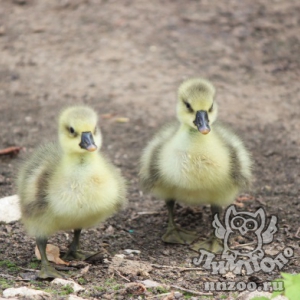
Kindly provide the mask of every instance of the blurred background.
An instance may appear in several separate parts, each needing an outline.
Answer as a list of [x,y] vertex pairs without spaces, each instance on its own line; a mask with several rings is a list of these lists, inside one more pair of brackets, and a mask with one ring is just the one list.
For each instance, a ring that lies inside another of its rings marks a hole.
[[[70,104],[86,103],[94,107],[99,113],[104,134],[104,149],[109,150],[109,156],[120,166],[124,165],[132,170],[131,175],[136,175],[135,168],[140,151],[158,126],[174,118],[177,86],[187,77],[200,76],[210,79],[216,86],[220,118],[237,129],[253,153],[259,167],[264,169],[264,178],[269,186],[275,171],[282,172],[286,169],[279,182],[292,184],[296,179],[286,162],[279,168],[278,163],[282,161],[282,156],[292,156],[291,168],[300,163],[298,158],[293,160],[293,151],[299,147],[300,49],[300,5],[298,1],[231,0],[225,3],[220,1],[184,1],[168,0],[160,1],[66,0],[44,1],[30,0],[2,0],[0,9],[0,147],[24,146],[29,152],[41,143],[56,138],[57,115],[62,108]],[[1,157],[1,195],[13,193],[10,178],[14,170],[14,161]],[[269,167],[265,165],[275,161],[276,165]]]

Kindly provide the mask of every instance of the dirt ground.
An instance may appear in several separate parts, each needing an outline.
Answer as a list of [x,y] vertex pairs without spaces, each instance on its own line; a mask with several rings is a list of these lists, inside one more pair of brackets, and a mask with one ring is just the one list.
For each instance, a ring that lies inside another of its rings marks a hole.
[[[277,253],[287,246],[294,247],[294,255],[282,272],[300,273],[299,251],[300,175],[300,135],[300,87],[299,83],[300,69],[300,1],[232,0],[228,1],[206,0],[123,1],[109,0],[1,0],[0,11],[0,147],[19,146],[27,149],[16,156],[0,156],[0,197],[16,194],[14,177],[23,158],[41,144],[56,138],[58,112],[68,104],[87,103],[99,112],[101,129],[104,137],[103,151],[121,169],[129,184],[129,208],[96,228],[83,231],[82,249],[97,250],[104,243],[110,256],[90,263],[88,272],[80,276],[84,263],[66,268],[71,276],[87,290],[79,296],[90,299],[163,299],[171,291],[180,291],[175,296],[181,299],[201,296],[174,288],[149,288],[145,295],[129,289],[128,283],[148,279],[170,286],[174,285],[193,291],[202,292],[205,281],[269,281],[281,276],[277,268],[269,273],[259,272],[253,275],[224,276],[211,274],[206,270],[182,270],[194,267],[190,260],[196,254],[185,245],[169,245],[162,242],[161,237],[166,228],[167,213],[163,202],[141,192],[138,183],[138,159],[143,148],[159,127],[175,117],[176,89],[184,78],[200,76],[210,79],[216,85],[219,107],[219,118],[236,129],[253,155],[254,163],[254,181],[241,210],[254,211],[263,205],[268,216],[277,215],[279,229],[272,244],[268,246],[270,253]],[[35,273],[40,267],[34,255],[35,240],[27,236],[22,225],[18,221],[10,224],[0,224],[0,294],[7,287],[28,286],[38,289],[50,290],[50,282],[35,280]],[[195,229],[202,238],[209,233],[209,207],[185,208],[177,206],[176,221],[185,228]],[[141,269],[137,268],[131,272],[111,271],[111,260],[114,255],[124,253],[124,249],[139,249],[141,254],[127,255],[127,259],[141,263]],[[58,233],[49,240],[65,252],[70,233]],[[215,292],[211,299],[235,299],[237,292]],[[67,291],[56,292],[53,298],[64,299]],[[117,117],[128,118],[129,122],[116,122]],[[145,271],[142,262],[152,269]]]

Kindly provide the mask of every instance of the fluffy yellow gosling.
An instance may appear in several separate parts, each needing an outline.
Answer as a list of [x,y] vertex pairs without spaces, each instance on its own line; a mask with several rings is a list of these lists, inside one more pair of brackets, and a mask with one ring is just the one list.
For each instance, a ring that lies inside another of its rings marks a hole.
[[[196,205],[211,204],[212,214],[219,213],[222,206],[226,206],[232,203],[239,192],[249,184],[251,176],[251,161],[250,156],[239,137],[220,122],[216,122],[218,106],[214,99],[215,89],[211,83],[201,78],[195,78],[184,81],[180,86],[178,92],[177,115],[178,121],[163,127],[153,138],[146,147],[141,158],[140,179],[142,187],[145,191],[149,192],[166,201],[169,214],[168,230],[162,237],[163,241],[170,243],[192,243],[197,236],[177,226],[174,222],[173,210],[175,201],[189,205]],[[209,241],[199,246],[218,252],[215,240],[211,237]]]
[[84,106],[66,108],[60,115],[58,133],[60,142],[47,144],[38,148],[30,158],[23,164],[18,177],[18,192],[20,199],[23,222],[29,234],[36,238],[38,248],[41,254],[42,266],[38,277],[45,278],[65,277],[49,265],[45,251],[48,237],[60,230],[69,230],[74,229],[74,238],[66,255],[67,259],[84,257],[79,251],[79,240],[81,229],[93,226],[106,219],[119,211],[126,203],[126,193],[125,182],[119,171],[106,159],[99,152],[102,140],[100,130],[97,124],[97,114],[91,108]]

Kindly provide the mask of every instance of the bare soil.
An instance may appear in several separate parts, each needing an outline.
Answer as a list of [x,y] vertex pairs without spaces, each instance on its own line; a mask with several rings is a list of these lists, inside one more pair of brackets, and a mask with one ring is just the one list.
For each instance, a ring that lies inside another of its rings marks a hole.
[[[69,275],[87,289],[80,296],[90,299],[140,299],[144,298],[163,299],[159,294],[181,290],[174,288],[164,290],[153,287],[143,294],[140,290],[128,288],[128,282],[149,279],[168,285],[176,285],[192,291],[202,292],[204,281],[249,281],[264,282],[280,277],[280,272],[277,268],[268,273],[260,272],[250,275],[225,276],[212,274],[205,270],[183,271],[174,267],[194,267],[190,260],[196,254],[185,245],[169,245],[162,242],[161,237],[166,229],[167,213],[163,202],[141,192],[138,183],[138,161],[142,149],[159,127],[175,117],[176,89],[183,79],[193,76],[200,76],[210,79],[216,86],[220,113],[219,118],[231,125],[244,140],[254,159],[254,181],[241,210],[254,211],[263,205],[268,216],[278,215],[278,231],[273,242],[264,249],[276,254],[288,246],[294,247],[294,256],[282,271],[293,273],[300,271],[299,255],[300,167],[299,147],[300,143],[300,87],[299,83],[300,69],[300,1],[231,0],[227,1],[208,0],[194,1],[166,0],[162,1],[64,0],[2,0],[0,7],[0,148],[19,146],[27,149],[14,156],[0,156],[0,197],[16,194],[14,179],[22,159],[42,143],[56,139],[58,112],[67,105],[81,103],[89,104],[99,112],[100,123],[104,138],[103,152],[121,169],[129,184],[129,208],[96,228],[83,231],[82,248],[91,251],[99,249],[103,243],[110,256],[90,262],[88,272],[78,276],[86,264],[78,264],[68,268]],[[40,263],[34,257],[34,240],[27,236],[21,223],[15,222],[10,224],[0,224],[0,294],[7,287],[27,286],[49,290],[51,283],[34,279]],[[184,208],[177,206],[176,221],[185,228],[196,230],[201,238],[209,234],[210,227],[209,207]],[[140,255],[126,256],[129,260],[141,262],[141,269],[125,272],[111,271],[111,259],[116,254],[122,254],[125,249],[141,250]],[[59,246],[62,252],[66,250],[70,233],[58,233],[49,241]],[[238,292],[215,292],[211,299],[234,299]],[[177,298],[202,297],[181,291]],[[62,300],[66,297],[61,290],[52,297]],[[117,117],[128,118],[130,122],[116,122]],[[147,271],[142,262],[153,269]]]

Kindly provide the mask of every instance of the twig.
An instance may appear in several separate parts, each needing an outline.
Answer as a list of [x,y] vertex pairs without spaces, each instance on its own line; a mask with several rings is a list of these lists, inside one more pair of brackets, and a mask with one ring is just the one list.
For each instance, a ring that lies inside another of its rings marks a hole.
[[[164,268],[179,269],[180,272],[191,271],[203,271],[203,269],[201,268],[191,268],[175,266],[162,265],[152,264],[150,265],[156,268],[160,268],[160,269]],[[203,273],[200,275],[208,275],[208,273]]]
[[165,214],[165,212],[161,211],[163,212],[158,211],[154,212],[156,211],[148,211],[150,212],[144,211],[146,212],[139,212],[135,213],[138,214],[130,220],[134,220],[137,219],[141,216],[146,215],[154,215]]
[[256,244],[256,242],[254,241],[249,243],[238,245],[236,245],[232,248],[234,249],[238,248],[242,248],[246,246],[250,246],[254,244]]
[[256,201],[265,206],[266,204],[266,203],[261,197],[257,197],[256,199],[255,197],[255,201]]
[[148,215],[161,214],[165,214],[165,212],[157,211],[148,211],[150,212],[144,211],[146,212],[137,212],[138,215]]
[[171,287],[185,292],[187,292],[191,294],[202,296],[211,296],[214,294],[212,293],[199,292],[183,288],[179,286],[173,285],[169,286]]
[[0,274],[1,277],[8,278],[15,279],[17,278],[11,275],[5,274]]
[[[151,266],[158,268],[165,268],[180,269],[188,269],[185,267],[173,266],[165,265],[151,264]],[[199,269],[200,271],[200,268]]]
[[22,148],[23,147],[13,146],[11,147],[9,147],[4,149],[0,149],[0,155],[5,155],[10,154],[15,155],[19,153],[19,152]]
[[86,274],[89,270],[90,265],[89,267],[89,265],[85,267],[80,271],[80,273],[73,277],[75,278],[76,278],[76,279],[81,277]]
[[122,275],[119,271],[115,270],[116,274],[120,276],[122,278],[128,282],[130,282],[130,280]]
[[31,272],[38,272],[38,270],[25,268],[21,267],[19,267],[20,269]]
[[152,296],[148,297],[146,298],[148,299],[157,298],[158,297],[167,296],[173,293],[170,292],[169,293],[165,293]]
[[[184,269],[180,269],[179,272],[194,271],[203,271],[203,269],[199,268],[182,268]],[[200,275],[209,275],[209,273],[200,273],[202,274],[197,274]]]
[[282,227],[286,229],[288,232],[291,228],[291,226],[289,224],[283,224]]
[[[21,279],[17,278],[14,280],[21,282],[27,282],[33,280],[31,279]],[[35,278],[37,278],[36,276]],[[0,297],[0,299],[1,299],[1,298]]]
[[300,256],[292,256],[294,257],[290,257],[290,259],[296,259],[300,258]]
[[300,239],[300,234],[299,236],[300,231],[300,227],[299,227],[295,235],[294,234],[295,238]]

